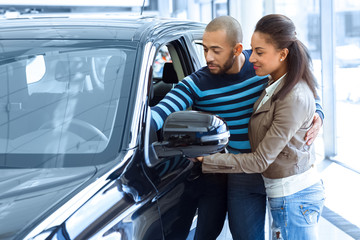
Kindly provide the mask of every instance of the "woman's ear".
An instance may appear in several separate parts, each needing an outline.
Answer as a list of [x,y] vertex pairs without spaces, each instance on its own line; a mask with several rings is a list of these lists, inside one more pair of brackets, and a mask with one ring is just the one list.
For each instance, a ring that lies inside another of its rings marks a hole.
[[288,48],[285,48],[281,50],[280,55],[282,60],[285,60],[289,52]]
[[238,56],[242,53],[243,49],[243,45],[241,43],[237,43],[234,48],[234,55],[237,56]]

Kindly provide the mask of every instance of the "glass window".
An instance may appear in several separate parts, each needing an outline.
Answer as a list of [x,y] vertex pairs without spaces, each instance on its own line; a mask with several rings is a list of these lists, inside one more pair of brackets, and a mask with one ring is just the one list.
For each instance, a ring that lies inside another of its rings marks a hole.
[[[0,58],[0,80],[1,84],[0,97],[0,153],[13,154],[67,154],[100,153],[107,147],[111,136],[120,97],[124,100],[126,96],[120,96],[123,80],[127,71],[132,72],[125,66],[134,66],[128,62],[134,58],[129,58],[133,51],[126,48],[107,46],[99,47],[96,42],[93,47],[87,42],[83,47],[78,43],[71,45],[70,41],[61,45],[60,41],[56,44],[43,41],[36,41],[30,42],[2,40],[2,45],[5,50]],[[52,47],[42,47],[47,45]]]
[[[275,12],[286,15],[294,22],[296,29],[297,38],[302,41],[309,51],[312,59],[313,71],[315,77],[318,83],[318,87],[317,91],[319,96],[322,97],[322,85],[321,78],[322,80],[321,59],[321,39],[320,16],[320,4],[319,0],[292,1],[282,0],[275,0]],[[322,157],[324,154],[324,148],[320,145],[322,145],[322,138],[321,133],[317,138],[315,143],[316,147],[317,154]],[[299,9],[301,9],[301,14],[299,14]]]
[[214,17],[222,16],[227,15],[228,15],[228,11],[227,2],[226,0],[215,0],[214,2],[213,0]]
[[204,53],[204,48],[202,44],[202,40],[194,40],[193,42],[194,48],[196,51],[198,57],[199,55],[199,58],[201,66],[207,66],[206,61]]
[[153,78],[162,78],[164,65],[167,62],[172,62],[170,54],[168,49],[166,45],[165,45],[160,48],[161,49],[157,52],[153,66]]
[[27,83],[30,84],[39,81],[44,75],[46,70],[45,67],[44,57],[42,55],[38,55],[38,56],[31,57],[31,58],[27,60],[26,71],[26,75]]
[[[276,0],[274,5],[275,7],[275,12],[288,16],[294,23],[296,28],[296,32],[298,39],[302,41],[308,49],[310,53],[313,63],[313,70],[316,78],[319,84],[321,83],[321,64],[320,53],[321,49],[320,46],[321,42],[320,29],[320,15],[319,0],[293,1],[280,0]],[[298,9],[301,9],[301,14],[299,14]],[[321,89],[319,86],[319,92]],[[319,93],[320,97],[321,95],[320,91]]]
[[336,64],[335,73],[336,95],[336,112],[338,155],[336,159],[346,164],[355,169],[360,170],[360,163],[358,160],[357,144],[358,140],[353,138],[360,135],[360,127],[359,123],[360,115],[360,63],[360,2],[357,0],[335,0],[335,39],[336,45],[335,60]]

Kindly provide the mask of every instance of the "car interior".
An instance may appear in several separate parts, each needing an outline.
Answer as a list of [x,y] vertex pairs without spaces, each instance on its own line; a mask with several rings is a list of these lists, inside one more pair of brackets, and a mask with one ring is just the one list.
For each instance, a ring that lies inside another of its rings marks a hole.
[[[86,51],[69,51],[63,54],[54,54],[50,52],[43,52],[25,59],[16,59],[0,66],[0,76],[4,85],[1,89],[0,102],[3,106],[0,121],[0,139],[5,141],[10,140],[10,144],[0,144],[5,148],[3,152],[31,152],[36,153],[44,151],[50,153],[59,152],[70,152],[79,153],[102,151],[108,143],[120,95],[120,91],[125,72],[126,55],[125,51],[108,50]],[[42,147],[51,141],[59,141],[59,144],[48,144],[54,146],[54,150]]]
[[[183,73],[181,65],[178,60],[176,50],[170,45],[165,45],[157,52],[153,66],[152,87],[152,98],[150,102],[150,106],[154,106],[159,103],[172,88],[177,84],[184,74]],[[174,69],[176,65],[176,70]]]

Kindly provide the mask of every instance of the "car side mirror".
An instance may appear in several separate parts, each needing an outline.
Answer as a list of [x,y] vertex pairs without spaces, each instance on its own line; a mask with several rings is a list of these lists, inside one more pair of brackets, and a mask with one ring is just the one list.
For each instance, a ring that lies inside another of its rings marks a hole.
[[154,154],[147,160],[148,165],[153,166],[162,161],[161,158],[169,157],[181,155],[191,158],[191,157],[204,156],[220,152],[225,149],[229,141],[229,137],[230,135],[228,127],[225,121],[220,117],[216,115],[197,111],[181,111],[170,114],[165,121],[162,131],[163,141],[150,144],[150,149]]

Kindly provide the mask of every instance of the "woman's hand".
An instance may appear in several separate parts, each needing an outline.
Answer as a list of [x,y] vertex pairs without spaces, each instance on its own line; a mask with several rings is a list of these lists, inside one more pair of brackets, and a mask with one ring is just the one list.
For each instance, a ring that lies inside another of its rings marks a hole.
[[193,162],[203,162],[204,157],[198,157],[194,158],[187,158]]
[[196,157],[197,161],[202,162],[203,162],[204,158],[203,156],[199,157]]

